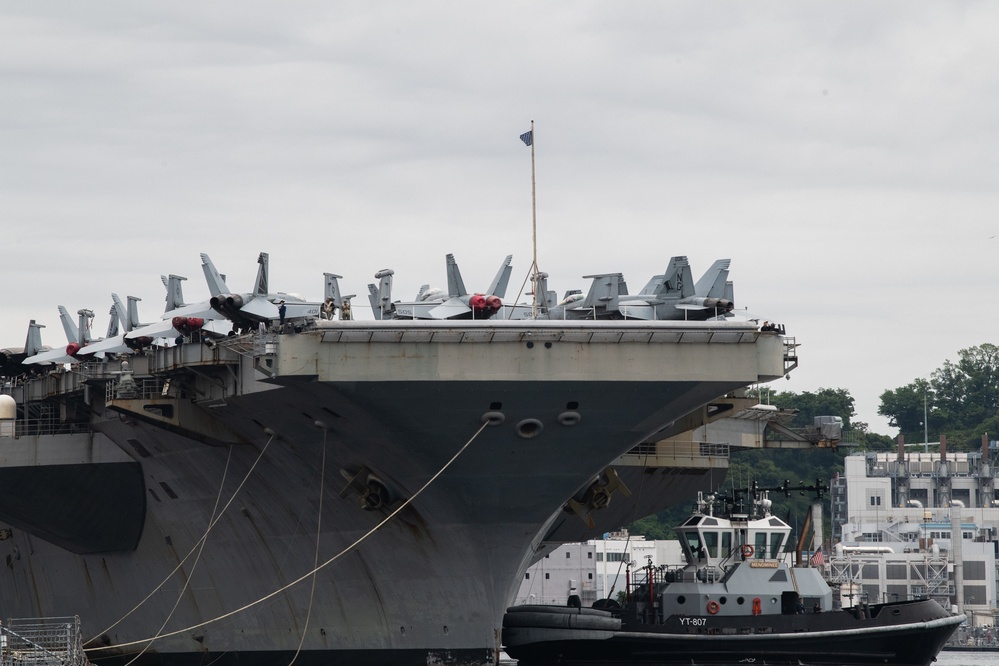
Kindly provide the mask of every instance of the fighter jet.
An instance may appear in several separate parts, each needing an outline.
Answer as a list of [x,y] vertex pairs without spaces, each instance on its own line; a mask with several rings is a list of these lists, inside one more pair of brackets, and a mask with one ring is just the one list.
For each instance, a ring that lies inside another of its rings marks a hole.
[[111,317],[107,336],[102,340],[90,343],[79,350],[77,356],[94,356],[102,358],[109,354],[130,353],[141,350],[153,344],[157,336],[146,333],[133,336],[128,335],[134,331],[147,328],[153,325],[140,323],[138,315],[137,304],[141,299],[133,296],[127,296],[128,306],[124,306],[116,293],[112,293],[112,298],[114,302],[110,313]]
[[512,254],[505,258],[492,282],[484,293],[469,294],[466,289],[456,261],[453,254],[446,254],[446,265],[448,288],[447,294],[426,284],[421,287],[415,300],[410,302],[391,302],[392,271],[385,269],[374,276],[380,279],[379,286],[368,284],[369,299],[376,319],[419,319],[436,320],[459,319],[488,319],[501,310],[512,269]]
[[45,327],[34,320],[30,320],[24,347],[17,347],[0,349],[0,376],[11,376],[19,374],[23,371],[22,365],[27,358],[51,349],[41,344],[40,329]]
[[300,323],[318,318],[322,303],[308,302],[296,294],[280,292],[272,293],[268,292],[269,282],[269,254],[261,252],[258,257],[258,271],[253,292],[240,294],[222,293],[211,296],[210,305],[217,312],[233,322],[233,328],[248,329],[261,322],[269,323],[280,318],[279,306],[285,304],[285,321],[289,323]]
[[69,343],[64,347],[58,347],[29,356],[23,361],[23,365],[58,363],[75,363],[79,361],[78,354],[81,349],[91,342],[90,329],[90,324],[94,317],[93,311],[84,308],[78,311],[79,325],[74,325],[66,307],[59,305],[58,309],[60,313],[60,318]]
[[658,320],[704,320],[728,314],[733,309],[732,284],[727,279],[730,260],[719,260],[694,284],[688,260],[686,256],[674,256],[670,260],[665,273],[653,277],[638,294],[630,295],[622,274],[612,273],[584,276],[593,281],[585,298],[579,293],[568,294],[564,301],[549,310],[548,317],[554,319],[635,319]]

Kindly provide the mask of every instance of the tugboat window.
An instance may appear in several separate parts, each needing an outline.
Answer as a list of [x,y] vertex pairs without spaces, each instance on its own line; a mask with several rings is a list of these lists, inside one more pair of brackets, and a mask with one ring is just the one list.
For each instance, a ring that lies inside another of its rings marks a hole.
[[767,534],[764,532],[757,532],[755,535],[755,555],[757,559],[764,559],[767,555],[767,551],[766,547],[767,543]]
[[775,558],[779,557],[784,536],[781,532],[775,532],[771,534],[771,556]]
[[722,535],[722,548],[721,555],[723,558],[727,558],[731,557],[732,551],[732,532],[724,532]]
[[695,531],[691,530],[683,533],[685,538],[682,544],[687,555],[692,561],[701,558],[701,548],[700,535]]
[[705,532],[703,536],[708,555],[710,558],[718,558],[718,532]]

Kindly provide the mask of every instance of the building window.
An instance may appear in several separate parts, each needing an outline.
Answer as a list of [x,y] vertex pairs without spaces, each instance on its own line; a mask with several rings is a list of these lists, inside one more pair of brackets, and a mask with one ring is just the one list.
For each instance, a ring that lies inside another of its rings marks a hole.
[[597,558],[596,558],[598,562],[602,562],[604,560],[603,555],[603,553],[599,553],[598,551],[597,556]]
[[594,573],[590,572],[588,574],[588,579],[591,580],[593,579],[593,574]]
[[591,551],[590,550],[587,554],[588,559],[593,559],[593,552]]
[[530,579],[530,572],[527,572],[525,575],[525,579]]
[[567,559],[569,559],[571,555],[571,554],[568,550],[565,554]]
[[881,497],[879,496],[871,496],[870,498],[870,502],[871,506],[881,506]]
[[546,580],[550,579],[550,575],[549,573],[545,573],[545,578]]

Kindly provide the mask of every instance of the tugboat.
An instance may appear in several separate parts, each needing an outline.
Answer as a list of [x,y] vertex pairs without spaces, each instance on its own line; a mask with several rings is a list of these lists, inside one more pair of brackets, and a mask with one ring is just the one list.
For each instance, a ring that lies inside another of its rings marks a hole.
[[792,530],[788,524],[771,513],[770,491],[813,491],[819,499],[824,489],[820,484],[792,488],[788,482],[778,488],[752,487],[728,497],[699,494],[696,511],[676,529],[687,565],[673,568],[649,562],[632,574],[629,567],[625,605],[609,599],[598,600],[591,608],[582,608],[577,596],[570,597],[568,606],[525,605],[509,607],[504,617],[503,640],[507,653],[522,666],[542,664],[687,664],[785,664],[796,666],[804,664],[928,666],[965,617],[951,614],[933,599],[859,605],[834,611],[833,594],[817,567],[789,567],[784,551]]

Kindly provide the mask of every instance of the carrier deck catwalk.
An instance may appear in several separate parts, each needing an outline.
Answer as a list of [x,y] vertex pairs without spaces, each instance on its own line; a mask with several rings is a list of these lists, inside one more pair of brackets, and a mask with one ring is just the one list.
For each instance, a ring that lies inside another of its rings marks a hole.
[[12,389],[19,417],[0,442],[1,555],[8,566],[0,581],[0,612],[5,617],[81,616],[91,660],[132,655],[148,647],[140,660],[168,664],[286,664],[298,653],[296,664],[492,664],[498,659],[503,614],[540,543],[570,498],[581,493],[619,456],[717,398],[741,387],[782,377],[793,365],[793,344],[781,335],[733,322],[545,321],[328,321],[299,334],[241,336],[213,346],[192,342],[117,361],[89,364],[51,373]]

